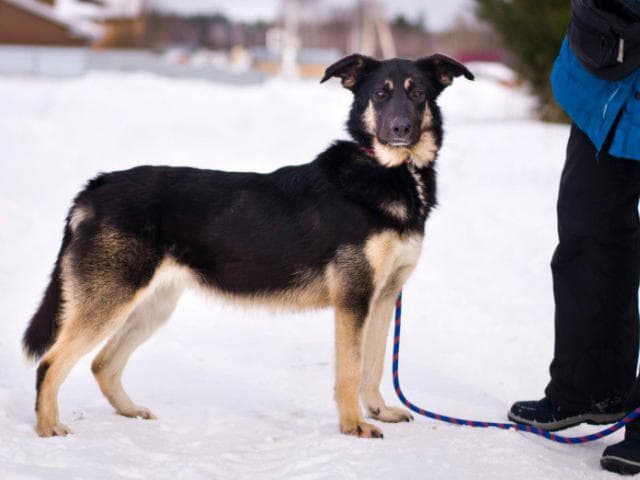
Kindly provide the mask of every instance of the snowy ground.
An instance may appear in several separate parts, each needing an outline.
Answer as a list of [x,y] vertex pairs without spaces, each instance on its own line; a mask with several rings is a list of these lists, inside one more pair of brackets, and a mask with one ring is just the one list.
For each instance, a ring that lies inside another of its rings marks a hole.
[[[621,436],[582,446],[561,446],[519,433],[466,429],[418,418],[413,424],[383,425],[385,440],[363,440],[339,435],[333,399],[333,330],[330,312],[273,315],[260,311],[241,311],[194,296],[184,296],[171,322],[136,353],[124,377],[132,398],[156,412],[158,421],[131,420],[115,415],[100,393],[89,371],[90,356],[77,366],[60,392],[61,417],[76,433],[66,438],[39,439],[33,431],[34,367],[23,360],[18,340],[41,296],[59,244],[63,219],[71,199],[87,179],[98,172],[147,163],[267,171],[282,165],[308,162],[334,138],[341,138],[350,94],[334,85],[271,82],[264,86],[235,87],[138,75],[124,76],[95,75],[75,80],[0,79],[0,311],[0,479],[228,479],[242,478],[357,479],[434,478],[443,479],[606,478],[598,463],[601,450]],[[511,401],[541,397],[552,349],[552,305],[549,260],[556,240],[554,205],[568,129],[527,120],[528,98],[487,83],[459,81],[442,97],[448,132],[439,162],[440,206],[427,224],[427,239],[420,265],[405,290],[402,372],[404,390],[415,403],[444,413],[486,420],[503,420]],[[396,405],[388,369],[382,387],[389,403]]]

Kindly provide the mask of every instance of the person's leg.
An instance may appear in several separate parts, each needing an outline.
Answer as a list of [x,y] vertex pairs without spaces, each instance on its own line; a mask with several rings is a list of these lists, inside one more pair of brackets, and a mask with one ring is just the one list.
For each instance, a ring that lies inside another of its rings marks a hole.
[[550,369],[551,380],[545,391],[546,397],[539,401],[516,402],[509,411],[511,421],[530,424],[551,430],[566,428],[583,422],[596,423],[609,423],[620,418],[624,412],[623,403],[634,381],[638,352],[638,280],[640,276],[640,225],[637,208],[640,191],[640,162],[615,158],[604,154],[598,155],[591,141],[574,124],[567,148],[567,157],[561,180],[558,202],[558,223],[559,243],[552,261],[555,304],[555,350]]
[[589,138],[574,125],[568,145],[566,162],[561,181],[558,203],[558,223],[559,243],[552,260],[555,305],[555,350],[550,369],[551,379],[545,393],[553,403],[575,411],[610,411],[621,407],[635,379],[638,356],[638,283],[640,276],[640,223],[638,219],[638,196],[640,192],[640,162],[615,158],[605,154],[598,156]]

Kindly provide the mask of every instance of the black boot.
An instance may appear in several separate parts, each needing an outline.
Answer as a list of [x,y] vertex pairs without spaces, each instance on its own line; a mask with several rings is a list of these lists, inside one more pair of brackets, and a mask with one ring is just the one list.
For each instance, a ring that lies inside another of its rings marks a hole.
[[508,414],[508,418],[515,423],[530,425],[550,431],[560,430],[584,423],[598,425],[614,423],[625,416],[623,404],[610,405],[606,407],[593,407],[586,411],[574,411],[556,405],[546,397],[538,401],[524,401],[516,402],[511,408]]
[[600,462],[603,469],[613,472],[626,475],[632,475],[640,473],[640,433],[631,431],[628,425],[625,439],[621,442],[607,447],[604,451]]

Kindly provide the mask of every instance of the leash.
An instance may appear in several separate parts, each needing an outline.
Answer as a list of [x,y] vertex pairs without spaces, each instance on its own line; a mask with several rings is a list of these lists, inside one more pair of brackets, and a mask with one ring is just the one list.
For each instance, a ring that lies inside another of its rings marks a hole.
[[439,414],[421,408],[410,402],[405,396],[401,389],[399,377],[399,360],[402,305],[402,293],[400,293],[396,303],[392,370],[393,374],[393,383],[395,391],[399,399],[407,408],[416,413],[432,419],[452,424],[480,428],[497,428],[505,430],[515,430],[538,435],[555,442],[566,444],[579,444],[591,442],[607,436],[619,430],[629,423],[640,418],[640,406],[631,412],[622,419],[610,427],[589,435],[574,437],[569,437],[558,435],[540,428],[528,425],[512,423],[488,422],[463,419]]

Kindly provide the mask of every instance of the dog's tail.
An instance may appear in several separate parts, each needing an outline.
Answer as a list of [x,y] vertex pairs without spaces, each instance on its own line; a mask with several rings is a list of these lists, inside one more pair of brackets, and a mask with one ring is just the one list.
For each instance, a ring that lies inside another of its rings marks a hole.
[[71,240],[72,236],[71,230],[67,221],[62,244],[51,276],[50,281],[39,307],[33,316],[23,336],[22,343],[25,354],[31,359],[36,360],[40,358],[54,343],[57,333],[59,324],[58,322],[62,309],[62,294],[61,263],[63,255]]

